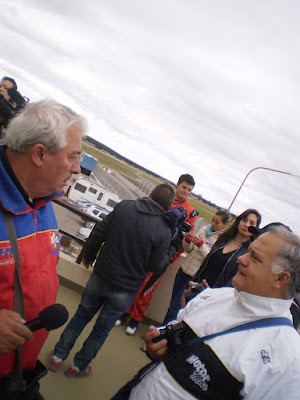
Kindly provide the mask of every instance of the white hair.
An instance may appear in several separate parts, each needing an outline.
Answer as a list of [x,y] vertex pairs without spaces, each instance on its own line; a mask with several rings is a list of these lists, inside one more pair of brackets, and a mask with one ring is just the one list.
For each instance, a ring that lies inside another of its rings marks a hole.
[[87,123],[85,118],[76,113],[68,107],[50,99],[46,99],[41,101],[27,104],[8,124],[5,135],[5,144],[12,150],[21,153],[25,153],[29,147],[39,143],[43,144],[49,151],[50,153],[54,153],[66,146],[66,135],[70,128],[74,126],[78,127],[85,136],[87,129]]
[[278,254],[272,265],[272,271],[275,275],[281,272],[289,272],[291,275],[291,279],[287,286],[286,291],[286,298],[294,298],[300,294],[300,237],[291,232],[283,226],[276,226],[275,227],[271,227],[267,230],[271,233],[281,237],[285,242]]

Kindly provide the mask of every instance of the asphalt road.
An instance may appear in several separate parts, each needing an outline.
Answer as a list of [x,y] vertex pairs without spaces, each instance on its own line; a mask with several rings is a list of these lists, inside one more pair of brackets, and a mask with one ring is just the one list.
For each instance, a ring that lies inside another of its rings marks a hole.
[[84,223],[80,216],[65,208],[59,205],[60,204],[53,203],[54,213],[55,211],[56,218],[58,222],[59,229],[60,229],[71,234],[71,235],[76,236],[76,235],[78,231],[84,224]]

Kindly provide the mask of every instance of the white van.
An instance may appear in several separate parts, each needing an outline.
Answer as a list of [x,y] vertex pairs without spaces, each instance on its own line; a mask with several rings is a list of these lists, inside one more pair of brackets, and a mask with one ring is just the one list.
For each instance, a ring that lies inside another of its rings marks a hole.
[[120,200],[117,195],[110,192],[98,184],[85,177],[80,177],[72,184],[68,190],[68,197],[75,202],[78,201],[86,201],[97,204],[101,207],[109,211],[109,212],[113,210],[115,206]]

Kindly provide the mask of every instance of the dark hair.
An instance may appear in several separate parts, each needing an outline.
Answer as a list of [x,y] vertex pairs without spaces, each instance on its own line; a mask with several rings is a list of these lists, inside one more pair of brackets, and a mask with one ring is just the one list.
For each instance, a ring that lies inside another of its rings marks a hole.
[[151,195],[152,200],[153,200],[159,204],[166,210],[171,206],[174,201],[175,197],[175,192],[173,188],[170,185],[166,184],[161,184],[157,186],[156,186],[152,192]]
[[237,217],[236,217],[234,221],[229,228],[225,230],[222,234],[220,234],[215,244],[226,242],[234,238],[236,235],[238,231],[238,226],[241,220],[248,217],[251,213],[252,214],[256,215],[257,219],[257,226],[259,226],[261,221],[261,216],[259,212],[257,210],[253,209],[247,209]]
[[223,223],[224,224],[228,223],[230,216],[230,212],[229,214],[228,210],[224,209],[218,209],[216,213],[214,214],[219,216],[223,217],[221,218]]
[[14,79],[7,76],[5,76],[2,78],[2,82],[3,80],[7,80],[11,82],[12,83],[13,83],[15,89],[17,89],[17,85],[15,80]]
[[195,186],[195,181],[193,177],[189,174],[184,174],[180,176],[178,181],[177,184],[178,185],[182,183],[183,182],[185,182],[191,185]]
[[266,225],[262,228],[260,229],[259,234],[262,234],[267,232],[271,230],[271,228],[276,227],[281,227],[286,228],[289,232],[293,232],[292,231],[289,226],[282,224],[284,223],[278,222],[274,222]]

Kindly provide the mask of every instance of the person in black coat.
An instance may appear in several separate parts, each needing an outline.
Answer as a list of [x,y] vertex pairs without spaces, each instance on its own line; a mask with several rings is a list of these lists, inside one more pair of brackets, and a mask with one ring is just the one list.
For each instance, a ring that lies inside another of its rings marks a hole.
[[166,219],[166,212],[173,202],[175,197],[175,190],[170,186],[162,183],[154,189],[149,198],[143,198],[136,200],[122,200],[109,215],[102,221],[98,223],[88,240],[83,256],[82,264],[88,269],[96,260],[94,270],[87,284],[79,306],[74,316],[65,329],[53,352],[49,356],[48,368],[54,372],[68,356],[78,337],[87,324],[101,308],[100,312],[93,329],[80,351],[76,353],[73,363],[64,373],[68,376],[78,377],[91,374],[90,361],[95,358],[118,318],[128,309],[141,285],[150,271],[162,274],[173,256],[179,249],[171,245],[172,231]]

